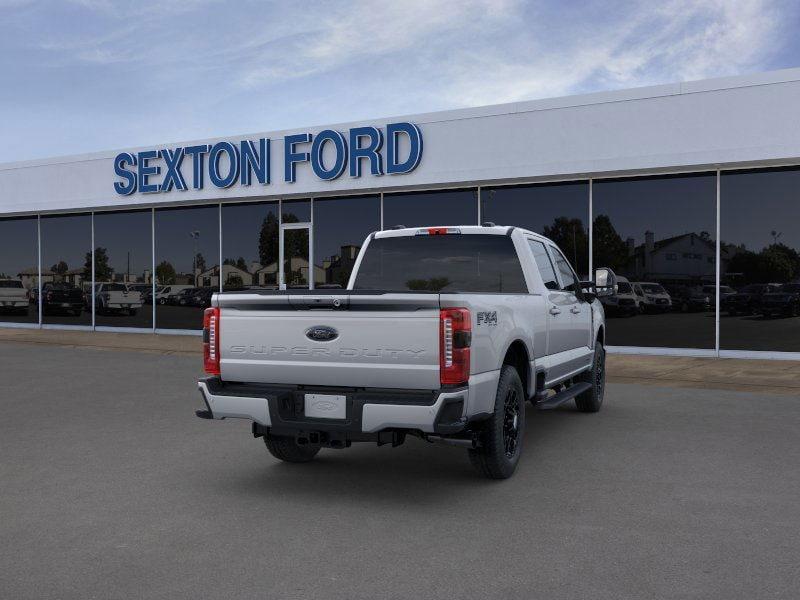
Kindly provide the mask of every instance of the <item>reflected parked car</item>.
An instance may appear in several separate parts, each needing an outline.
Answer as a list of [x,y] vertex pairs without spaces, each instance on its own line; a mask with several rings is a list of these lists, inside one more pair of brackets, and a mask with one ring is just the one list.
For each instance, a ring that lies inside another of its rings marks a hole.
[[29,295],[27,290],[20,279],[0,279],[0,311],[14,313],[27,314],[29,302]]
[[45,314],[57,312],[72,314],[78,317],[82,313],[84,306],[84,297],[81,289],[71,284],[60,282],[47,282],[42,287],[42,307]]
[[793,317],[800,316],[800,283],[794,283],[792,284],[784,284],[776,291],[763,294],[759,308],[759,312],[765,316],[769,317],[774,316],[784,316]]
[[672,307],[672,301],[670,296],[663,286],[657,283],[649,282],[637,282],[633,284],[635,293],[642,298],[644,312],[661,313],[670,311]]
[[155,296],[157,304],[163,305],[172,303],[170,300],[171,297],[176,296],[183,290],[192,288],[195,286],[187,285],[166,285],[156,290],[156,296]]
[[196,307],[207,308],[211,306],[211,299],[214,293],[218,292],[218,289],[209,287],[207,288],[196,288],[189,296],[188,305]]
[[98,313],[120,313],[125,312],[131,316],[135,315],[137,311],[142,305],[141,293],[134,289],[130,289],[125,284],[117,283],[97,283],[95,286],[95,309]]
[[721,310],[726,312],[732,316],[740,314],[748,315],[757,314],[760,309],[762,297],[766,294],[777,292],[780,288],[780,284],[765,283],[767,284],[751,284],[746,286],[734,294],[721,299]]
[[612,316],[631,316],[639,314],[642,310],[642,300],[637,297],[630,282],[625,277],[617,276],[617,282],[618,286],[617,293],[610,296],[600,297],[601,302],[607,315]]
[[[736,294],[736,290],[729,286],[725,285],[720,285],[720,305],[724,303],[725,299]],[[702,288],[703,293],[708,294],[711,300],[712,306],[716,305],[716,285],[704,285]]]
[[698,286],[679,286],[669,290],[672,301],[673,308],[682,312],[698,312],[711,310],[713,306],[709,295],[703,292],[702,288]]
[[167,304],[179,306],[191,306],[191,298],[200,291],[205,288],[201,288],[189,287],[181,290],[176,294],[170,294],[167,299]]

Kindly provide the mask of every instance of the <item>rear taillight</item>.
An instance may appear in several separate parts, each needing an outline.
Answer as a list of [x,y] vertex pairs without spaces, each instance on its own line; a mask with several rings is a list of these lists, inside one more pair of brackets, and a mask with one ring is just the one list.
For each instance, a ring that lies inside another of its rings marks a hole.
[[471,319],[469,310],[465,308],[447,308],[440,311],[440,384],[445,385],[458,385],[467,383],[470,371]]
[[203,328],[203,341],[204,369],[207,374],[212,375],[220,375],[219,334],[220,336],[220,309],[211,307],[204,311]]

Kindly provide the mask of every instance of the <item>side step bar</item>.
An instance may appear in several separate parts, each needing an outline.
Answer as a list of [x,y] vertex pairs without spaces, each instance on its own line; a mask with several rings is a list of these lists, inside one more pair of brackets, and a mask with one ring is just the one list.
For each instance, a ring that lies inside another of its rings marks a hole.
[[548,410],[556,408],[562,404],[572,399],[576,396],[592,388],[592,384],[587,382],[580,382],[572,385],[563,390],[536,403],[536,408],[540,410]]

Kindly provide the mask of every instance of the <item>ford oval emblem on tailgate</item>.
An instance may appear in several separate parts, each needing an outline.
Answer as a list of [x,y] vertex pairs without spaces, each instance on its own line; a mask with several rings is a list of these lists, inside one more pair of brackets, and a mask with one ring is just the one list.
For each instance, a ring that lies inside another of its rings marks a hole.
[[314,326],[307,329],[305,333],[306,337],[315,341],[332,341],[338,337],[338,333],[336,329],[326,326]]

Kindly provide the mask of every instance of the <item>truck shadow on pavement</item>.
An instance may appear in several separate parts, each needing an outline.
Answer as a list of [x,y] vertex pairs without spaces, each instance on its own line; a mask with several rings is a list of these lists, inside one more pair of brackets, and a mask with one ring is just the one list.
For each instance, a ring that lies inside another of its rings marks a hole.
[[[216,482],[228,492],[236,491],[272,499],[319,501],[321,493],[332,499],[362,503],[366,500],[400,504],[438,502],[445,496],[449,497],[471,490],[478,492],[486,487],[504,483],[485,479],[472,469],[465,449],[431,443],[409,436],[404,445],[396,448],[363,443],[341,450],[323,449],[312,462],[304,464],[281,463],[270,457],[264,447],[265,467],[253,470],[249,461],[232,471],[230,464],[220,465],[220,473],[207,472],[204,482]],[[538,466],[536,455],[548,448],[548,454],[561,452],[572,436],[578,435],[588,422],[572,405],[545,412],[527,407],[524,452],[516,473],[508,482],[514,485],[528,485],[531,477],[536,478]]]

